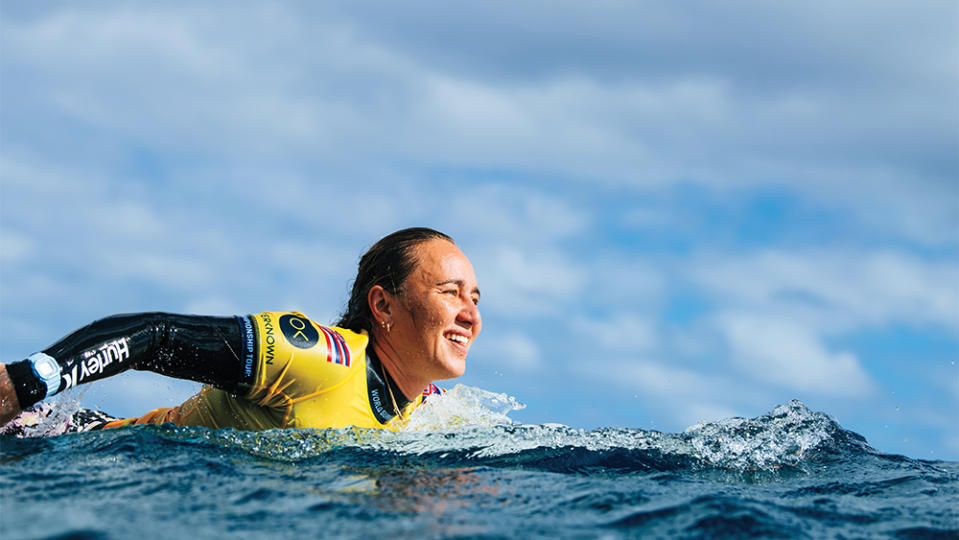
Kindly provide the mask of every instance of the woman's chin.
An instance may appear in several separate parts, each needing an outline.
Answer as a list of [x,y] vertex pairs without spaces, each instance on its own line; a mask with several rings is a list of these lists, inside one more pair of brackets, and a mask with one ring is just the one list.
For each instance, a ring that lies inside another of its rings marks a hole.
[[461,376],[465,373],[465,358],[460,359],[454,359],[443,364],[443,373],[439,374],[442,376],[437,376],[435,380],[445,380],[457,378]]

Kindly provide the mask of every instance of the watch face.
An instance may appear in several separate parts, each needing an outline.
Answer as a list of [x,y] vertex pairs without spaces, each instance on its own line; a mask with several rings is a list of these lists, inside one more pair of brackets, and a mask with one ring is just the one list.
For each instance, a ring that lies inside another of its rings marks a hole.
[[34,366],[38,375],[42,378],[46,379],[51,377],[56,376],[56,368],[53,364],[53,361],[47,358],[44,358],[37,362],[36,362]]

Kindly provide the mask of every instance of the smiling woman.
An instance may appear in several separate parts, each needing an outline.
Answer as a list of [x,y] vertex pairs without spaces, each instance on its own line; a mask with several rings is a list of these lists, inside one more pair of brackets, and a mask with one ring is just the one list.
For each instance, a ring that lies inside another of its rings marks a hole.
[[346,312],[335,327],[319,325],[300,313],[265,312],[249,316],[217,317],[155,313],[117,315],[96,321],[22,361],[0,366],[0,426],[8,423],[27,408],[58,392],[133,368],[209,384],[178,407],[156,409],[138,418],[77,420],[71,428],[80,430],[148,423],[164,423],[245,429],[346,427],[397,428],[396,417],[403,419],[430,394],[441,392],[432,382],[462,376],[467,354],[483,323],[477,306],[480,294],[471,262],[446,234],[427,228],[412,228],[394,232],[374,244],[361,259]]

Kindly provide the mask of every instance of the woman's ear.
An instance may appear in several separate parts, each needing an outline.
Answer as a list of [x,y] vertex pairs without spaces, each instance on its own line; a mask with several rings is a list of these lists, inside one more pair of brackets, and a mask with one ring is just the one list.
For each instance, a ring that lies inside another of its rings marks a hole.
[[392,297],[381,285],[375,285],[370,289],[367,299],[372,316],[376,325],[389,324],[392,322],[391,315],[391,307]]

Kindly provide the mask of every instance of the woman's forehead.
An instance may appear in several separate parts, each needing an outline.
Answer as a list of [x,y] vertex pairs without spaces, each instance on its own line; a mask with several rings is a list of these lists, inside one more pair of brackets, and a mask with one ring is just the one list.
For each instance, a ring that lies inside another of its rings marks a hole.
[[454,244],[442,239],[435,239],[423,243],[416,247],[418,263],[411,276],[417,276],[428,281],[443,281],[452,280],[465,281],[474,285],[476,280],[472,265],[464,253]]

